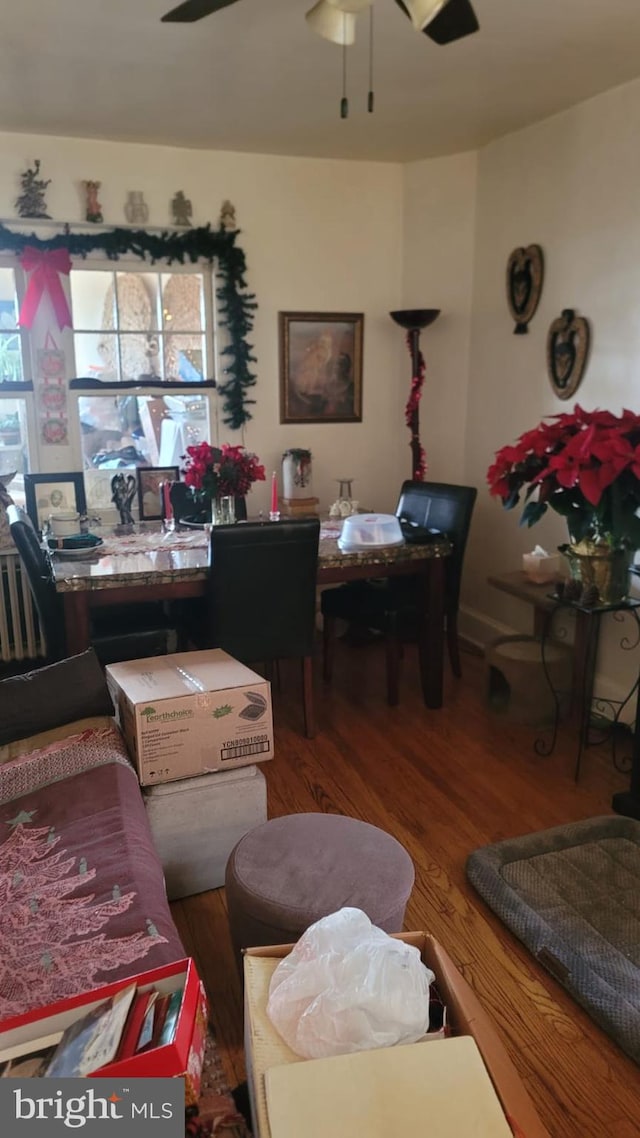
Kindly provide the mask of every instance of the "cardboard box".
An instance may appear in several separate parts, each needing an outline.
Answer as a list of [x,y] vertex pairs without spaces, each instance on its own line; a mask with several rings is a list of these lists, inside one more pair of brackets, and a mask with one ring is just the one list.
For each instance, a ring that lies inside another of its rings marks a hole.
[[176,654],[110,665],[106,670],[107,681],[116,707],[116,717],[143,787],[255,763],[273,758],[274,744],[270,686],[268,682],[220,649]]
[[208,1018],[207,998],[193,959],[183,959],[172,964],[142,973],[3,1021],[0,1025],[0,1056],[10,1048],[60,1033],[100,1003],[135,982],[140,992],[154,988],[165,995],[183,986],[183,995],[173,1040],[167,1045],[149,1050],[120,1061],[115,1061],[91,1073],[91,1077],[184,1077],[186,1106],[198,1101]]
[[[443,948],[434,938],[423,932],[398,934],[397,938],[418,948],[424,962],[435,974],[439,992],[447,1008],[448,1019],[453,1036],[469,1035],[474,1038],[513,1132],[519,1138],[549,1138],[548,1131],[543,1127],[529,1096],[491,1021],[474,993]],[[269,1124],[265,1086],[265,1073],[272,1068],[305,1061],[288,1047],[278,1034],[265,1013],[270,979],[280,959],[289,953],[293,945],[248,948],[244,955],[245,997],[245,1051],[249,1089],[252,1107],[254,1138],[279,1138],[272,1134]],[[435,1040],[425,1044],[426,1050],[446,1046],[448,1040]]]

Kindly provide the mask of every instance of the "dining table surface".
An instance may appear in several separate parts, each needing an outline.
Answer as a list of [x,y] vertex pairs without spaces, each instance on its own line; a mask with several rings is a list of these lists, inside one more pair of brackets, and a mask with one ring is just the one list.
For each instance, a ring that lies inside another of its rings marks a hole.
[[[144,522],[131,525],[93,528],[92,533],[101,542],[89,551],[54,549],[51,559],[55,587],[63,600],[67,648],[70,653],[82,651],[90,645],[90,610],[108,605],[205,596],[210,557],[210,526],[166,529],[161,522]],[[426,544],[402,544],[362,549],[356,552],[343,552],[338,545],[342,519],[321,520],[318,562],[318,586],[366,578],[416,574],[424,579],[424,613],[418,623],[418,639],[423,695],[428,707],[442,706],[442,663],[444,647],[444,563],[453,548],[446,536],[438,537]]]

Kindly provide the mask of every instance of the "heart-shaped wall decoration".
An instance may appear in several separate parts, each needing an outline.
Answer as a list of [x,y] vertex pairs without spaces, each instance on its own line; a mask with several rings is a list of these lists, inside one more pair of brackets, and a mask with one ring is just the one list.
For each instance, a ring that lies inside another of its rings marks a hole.
[[590,331],[587,319],[576,315],[574,310],[566,309],[551,323],[547,337],[547,369],[551,385],[557,397],[564,400],[569,399],[576,391],[582,379],[586,364],[590,340]]
[[525,247],[520,247],[513,250],[508,260],[506,273],[507,297],[510,313],[516,322],[514,330],[515,335],[528,333],[528,324],[537,309],[542,289],[544,268],[543,254],[540,246],[535,244]]

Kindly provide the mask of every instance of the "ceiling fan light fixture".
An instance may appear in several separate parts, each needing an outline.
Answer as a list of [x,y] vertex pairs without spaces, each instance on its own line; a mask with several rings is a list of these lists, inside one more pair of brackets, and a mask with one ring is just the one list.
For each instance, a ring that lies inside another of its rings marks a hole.
[[343,46],[351,46],[355,41],[355,34],[356,18],[354,14],[340,10],[328,0],[320,0],[306,13],[305,18],[312,30],[320,36],[336,44]]
[[400,0],[400,6],[404,8],[414,27],[419,31],[423,31],[445,6],[448,0]]

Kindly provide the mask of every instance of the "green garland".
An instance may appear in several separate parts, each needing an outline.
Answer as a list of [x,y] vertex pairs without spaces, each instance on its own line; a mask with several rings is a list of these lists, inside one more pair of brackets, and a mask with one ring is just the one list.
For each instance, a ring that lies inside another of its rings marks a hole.
[[71,256],[86,258],[89,253],[98,250],[114,261],[127,254],[152,261],[180,262],[217,261],[221,283],[217,290],[222,325],[229,331],[229,344],[221,352],[230,362],[222,371],[228,378],[218,385],[223,401],[224,424],[232,429],[240,429],[252,416],[248,406],[256,401],[248,398],[248,391],[257,383],[249,365],[256,359],[246,338],[253,326],[253,313],[257,307],[254,294],[246,292],[246,258],[242,249],[235,245],[239,230],[213,230],[210,225],[178,232],[166,230],[158,233],[122,228],[75,233],[66,225],[61,232],[50,238],[42,239],[35,235],[12,231],[0,223],[0,251],[21,255],[27,245],[46,251],[65,247]]

